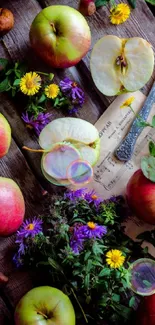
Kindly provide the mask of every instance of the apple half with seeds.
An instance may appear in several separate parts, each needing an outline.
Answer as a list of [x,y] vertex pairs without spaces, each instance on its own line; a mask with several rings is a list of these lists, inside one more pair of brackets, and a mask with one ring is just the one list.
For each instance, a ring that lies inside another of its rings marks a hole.
[[[46,152],[42,155],[41,168],[44,175],[50,182],[56,185],[68,186],[70,183],[67,177],[67,170],[71,164],[76,162],[86,161],[88,165],[93,167],[98,160],[100,152],[100,142],[98,130],[90,123],[84,120],[76,118],[67,117],[65,118],[61,118],[54,120],[47,125],[41,132],[39,138],[39,144]],[[83,175],[86,171],[82,173],[82,169],[79,167],[79,176],[76,170],[76,177],[84,176]]]
[[122,39],[116,36],[111,35],[107,35],[100,39],[95,45],[92,52],[91,56],[90,65],[92,77],[95,84],[98,89],[105,95],[109,96],[113,96],[119,94],[123,92],[133,92],[138,90],[142,88],[149,80],[153,72],[154,66],[154,54],[150,43],[148,43],[145,39],[137,37],[126,39]]

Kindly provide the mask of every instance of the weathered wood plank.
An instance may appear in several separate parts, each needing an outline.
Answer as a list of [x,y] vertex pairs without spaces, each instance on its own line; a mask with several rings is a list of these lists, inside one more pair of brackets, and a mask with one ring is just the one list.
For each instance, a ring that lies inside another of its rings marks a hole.
[[3,325],[3,324],[6,325],[11,325],[14,323],[11,321],[11,317],[10,312],[6,306],[2,298],[0,296],[0,324]]
[[[26,212],[25,217],[29,218],[42,213],[42,205],[44,198],[42,194],[42,189],[28,166],[24,157],[21,152],[16,145],[13,139],[12,140],[11,147],[7,155],[0,159],[0,176],[12,178],[15,182],[16,181],[22,191],[25,201],[26,208]],[[12,258],[14,253],[15,245],[15,235],[5,238],[0,237],[0,271],[5,273],[9,279],[8,283],[4,286],[3,292],[12,305],[14,307],[23,294],[27,291],[32,287],[32,280],[30,274],[26,272],[17,271],[14,266],[12,262]]]

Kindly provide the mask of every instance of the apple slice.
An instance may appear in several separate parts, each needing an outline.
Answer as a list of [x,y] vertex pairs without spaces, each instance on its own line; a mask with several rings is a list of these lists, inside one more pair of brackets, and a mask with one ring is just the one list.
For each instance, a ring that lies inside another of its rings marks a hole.
[[70,185],[70,181],[67,179],[63,180],[59,180],[59,181],[55,179],[47,174],[43,167],[43,162],[41,162],[41,169],[44,176],[49,182],[55,185],[60,186],[68,186]]
[[98,160],[99,159],[100,151],[100,139],[98,139],[95,143],[93,147],[83,144],[79,143],[80,144],[75,144],[75,146],[79,151],[81,155],[81,159],[88,162],[91,166],[94,166]]
[[61,118],[54,120],[47,125],[41,132],[39,138],[39,143],[42,148],[46,150],[50,149],[54,143],[65,141],[72,143],[76,142],[80,142],[86,144],[92,144],[99,138],[99,134],[97,129],[90,123],[84,120],[76,118],[66,117],[68,118]]
[[67,177],[67,170],[69,165],[75,161],[81,159],[81,157],[79,151],[74,147],[68,144],[62,143],[56,143],[53,147],[51,151],[47,153],[44,153],[42,157],[42,165],[45,172],[50,176],[59,181],[59,179],[64,181]]
[[126,39],[121,39],[116,36],[111,35],[107,35],[100,39],[95,45],[92,52],[91,56],[90,65],[92,77],[97,88],[104,94],[108,96],[113,96],[118,94],[123,91],[130,91],[132,92],[138,90],[146,84],[150,78],[153,72],[154,64],[154,56],[152,48],[150,44],[145,40],[141,38],[137,37]]

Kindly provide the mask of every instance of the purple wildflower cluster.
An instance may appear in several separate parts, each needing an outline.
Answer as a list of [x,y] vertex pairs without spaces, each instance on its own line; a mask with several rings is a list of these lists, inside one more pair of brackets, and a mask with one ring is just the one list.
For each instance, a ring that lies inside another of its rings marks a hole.
[[79,108],[81,108],[84,102],[85,98],[83,90],[79,87],[77,83],[66,77],[64,80],[60,81],[60,83],[59,85],[61,90],[64,95],[70,99],[72,106],[72,108],[68,110],[70,114],[75,113],[77,112]]
[[50,122],[52,114],[48,113],[39,113],[37,117],[36,118],[33,116],[29,117],[28,113],[27,112],[24,114],[22,114],[22,118],[25,123],[26,123],[27,127],[34,129],[38,137],[40,133],[45,126]]
[[14,255],[13,260],[14,264],[15,262],[16,267],[18,267],[22,266],[22,255],[24,255],[27,248],[27,240],[28,238],[32,238],[39,234],[41,231],[42,233],[42,221],[38,218],[34,217],[34,219],[30,220],[31,219],[24,221],[20,229],[18,230],[16,235],[16,239],[15,243],[18,244],[18,252]]
[[83,189],[79,189],[75,191],[69,191],[64,194],[64,198],[67,199],[71,200],[72,201],[76,201],[77,199],[81,199],[87,201],[90,205],[90,203],[94,203],[93,204],[97,209],[102,201],[103,203],[103,200],[97,196],[96,192],[93,190],[88,192],[87,188],[81,188]]
[[76,224],[73,228],[73,233],[70,242],[70,246],[73,251],[75,254],[79,254],[80,251],[82,251],[86,242],[87,241],[91,239],[95,239],[94,240],[98,238],[101,239],[107,232],[107,227],[105,226],[99,225],[93,222],[89,222],[85,225],[81,225]]

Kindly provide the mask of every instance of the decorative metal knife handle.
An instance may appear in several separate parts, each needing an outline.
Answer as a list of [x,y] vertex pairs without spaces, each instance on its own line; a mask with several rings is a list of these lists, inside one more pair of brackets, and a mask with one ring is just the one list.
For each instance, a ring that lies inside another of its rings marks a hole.
[[[138,125],[139,118],[137,117],[136,117],[132,124],[129,132],[126,136],[122,141],[118,147],[115,151],[115,157],[121,161],[126,161],[130,160],[131,157],[134,150],[135,144],[139,135],[140,135],[144,127]],[[151,110],[152,106],[155,101],[155,82],[154,82],[150,92],[146,100],[145,101],[143,106],[139,113],[139,115],[142,119],[146,121]]]

